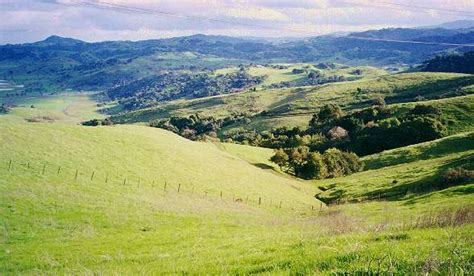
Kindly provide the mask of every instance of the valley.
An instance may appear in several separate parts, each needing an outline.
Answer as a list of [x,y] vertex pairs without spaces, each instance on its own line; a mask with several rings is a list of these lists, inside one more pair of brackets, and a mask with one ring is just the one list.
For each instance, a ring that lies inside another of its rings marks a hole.
[[[269,40],[200,35],[138,41],[108,41],[91,43],[54,35],[40,42],[0,45],[0,131],[0,274],[190,274],[347,275],[398,274],[471,275],[474,271],[474,72],[471,67],[473,28],[448,29],[438,28],[394,28],[279,42]],[[455,38],[459,45],[442,44]],[[403,44],[399,40],[412,40],[413,44]]]

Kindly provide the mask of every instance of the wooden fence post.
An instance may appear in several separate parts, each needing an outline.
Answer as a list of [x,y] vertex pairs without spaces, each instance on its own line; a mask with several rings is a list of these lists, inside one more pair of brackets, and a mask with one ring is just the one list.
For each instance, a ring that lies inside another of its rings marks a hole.
[[61,170],[61,166],[59,166],[58,169],[57,174],[59,175]]
[[126,185],[126,178],[124,178],[123,185]]
[[106,174],[105,183],[109,182],[108,181],[108,174]]
[[95,174],[95,171],[93,171],[91,175],[91,177],[90,181],[94,181],[93,180]]
[[76,169],[75,175],[74,179],[77,180],[78,174],[78,169]]
[[221,190],[220,192],[220,198],[222,199],[223,198],[223,194]]
[[259,197],[259,199],[258,204],[261,205],[261,197]]
[[279,205],[279,209],[281,209],[282,205],[282,201],[280,201]]
[[12,164],[12,160],[9,161],[8,171],[10,171]]
[[164,191],[166,191],[167,183],[165,180],[164,187]]
[[181,185],[179,182],[178,186],[178,190],[177,190],[179,194]]
[[30,162],[27,162],[27,169],[30,169]]
[[46,164],[44,164],[43,167],[42,174],[44,175],[45,174]]

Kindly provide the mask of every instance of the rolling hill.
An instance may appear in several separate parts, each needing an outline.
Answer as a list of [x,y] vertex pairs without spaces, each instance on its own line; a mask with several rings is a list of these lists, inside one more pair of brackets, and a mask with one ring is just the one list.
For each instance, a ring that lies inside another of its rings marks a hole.
[[[449,52],[466,52],[470,48],[435,44],[449,41],[464,44],[474,44],[474,32],[470,29],[405,29],[399,28],[376,30],[350,34],[346,36],[323,36],[281,43],[274,43],[263,40],[248,39],[219,36],[196,35],[185,37],[139,41],[110,41],[94,43],[88,43],[74,39],[52,36],[40,42],[15,45],[0,45],[0,77],[11,82],[25,85],[27,93],[50,93],[62,89],[85,90],[101,90],[125,84],[143,78],[159,74],[163,71],[179,71],[183,70],[202,71],[227,67],[233,65],[256,63],[260,64],[282,62],[293,63],[336,62],[355,66],[360,65],[396,66],[415,65],[438,54]],[[399,43],[395,41],[373,41],[368,39],[410,40],[436,43],[431,45]]]
[[[324,104],[333,103],[340,105],[346,111],[357,109],[369,106],[372,98],[378,95],[384,95],[388,104],[393,104],[414,101],[416,97],[423,97],[423,100],[446,98],[472,94],[473,90],[474,79],[471,75],[439,73],[406,73],[368,78],[356,81],[297,88],[275,89],[266,89],[236,94],[189,100],[178,100],[163,104],[155,108],[144,109],[112,116],[113,120],[118,123],[127,123],[148,122],[152,120],[174,116],[187,116],[197,113],[207,116],[224,117],[244,111],[254,114],[250,123],[232,125],[225,129],[242,127],[249,129],[266,130],[282,126],[306,126],[312,115]],[[466,101],[471,103],[472,97],[468,96]]]
[[[469,219],[457,220],[458,212],[472,212],[468,204],[472,201],[469,185],[431,194],[427,200],[424,194],[410,196],[409,200],[381,201],[325,207],[312,196],[329,181],[314,182],[300,181],[284,175],[267,162],[270,150],[237,145],[192,142],[165,131],[139,126],[83,127],[60,120],[53,123],[29,123],[22,120],[22,111],[0,117],[1,145],[0,213],[3,219],[0,238],[0,271],[7,273],[116,273],[310,273],[327,274],[339,272],[406,272],[434,271],[425,264],[435,261],[438,265],[436,271],[449,272],[470,271],[468,246],[472,241],[469,234],[473,229]],[[414,165],[430,172],[434,167],[467,153],[455,152],[449,145],[442,148],[449,154],[439,159],[403,164],[411,170],[401,169],[395,160],[386,163],[392,152],[368,158],[373,170],[336,180],[338,189],[349,183],[376,191],[383,183],[368,176],[382,174],[388,181],[404,170],[403,184],[423,176]],[[49,101],[49,105],[37,104],[45,113],[49,108],[64,106],[61,102]],[[462,145],[471,136],[459,135],[451,139]],[[426,221],[435,221],[450,228],[439,228],[422,224]],[[445,242],[446,230],[458,242],[454,243]],[[387,246],[392,248],[389,261],[385,258]],[[458,250],[456,260],[449,257],[451,250]],[[391,213],[390,219],[385,218],[387,210]],[[398,151],[393,156],[404,155]],[[375,258],[376,264],[368,263]]]

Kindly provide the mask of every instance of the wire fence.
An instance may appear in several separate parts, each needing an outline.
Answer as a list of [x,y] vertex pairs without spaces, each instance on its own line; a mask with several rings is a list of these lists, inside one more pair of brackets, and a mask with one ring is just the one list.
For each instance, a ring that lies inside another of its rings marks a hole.
[[8,160],[4,170],[12,174],[16,172],[29,173],[41,177],[60,177],[64,183],[70,182],[92,184],[116,185],[125,187],[146,188],[157,189],[163,192],[163,195],[200,195],[211,199],[223,201],[230,201],[237,204],[244,204],[255,207],[266,207],[285,210],[291,210],[296,212],[315,211],[321,211],[327,208],[322,202],[315,200],[314,204],[298,203],[282,199],[268,198],[268,197],[225,192],[221,190],[196,188],[196,185],[186,185],[182,183],[175,183],[164,180],[148,180],[147,177],[142,177],[134,175],[119,175],[97,170],[74,168],[48,163],[41,163],[28,161],[23,162]]

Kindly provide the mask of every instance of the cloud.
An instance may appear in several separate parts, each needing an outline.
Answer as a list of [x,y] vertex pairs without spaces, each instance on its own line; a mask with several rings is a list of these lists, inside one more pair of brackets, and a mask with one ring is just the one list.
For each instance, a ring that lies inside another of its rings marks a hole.
[[251,19],[257,20],[270,21],[289,21],[289,17],[284,13],[277,10],[273,9],[258,7],[254,7],[248,8],[243,7],[239,8],[231,8],[224,10],[224,14],[231,17]]
[[[193,34],[198,33],[249,36],[303,36],[325,34],[332,32],[354,31],[387,27],[397,27],[429,25],[466,18],[459,13],[442,11],[433,8],[468,11],[474,11],[474,4],[472,0],[420,0],[415,2],[408,0],[396,0],[397,4],[434,7],[428,10],[387,4],[390,0],[379,1],[367,0],[239,0],[158,0],[0,0],[0,27],[0,44],[36,41],[52,34],[74,37],[90,41],[130,39],[135,40]],[[126,6],[153,11],[145,13],[135,10],[95,6],[109,4]],[[196,17],[216,20],[197,20]],[[261,28],[266,25],[272,28]]]

